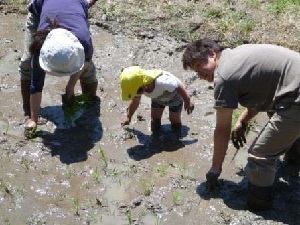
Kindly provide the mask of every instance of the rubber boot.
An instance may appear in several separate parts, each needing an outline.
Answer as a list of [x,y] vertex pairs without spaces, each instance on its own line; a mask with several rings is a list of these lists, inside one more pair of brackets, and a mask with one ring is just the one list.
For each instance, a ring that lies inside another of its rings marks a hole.
[[265,187],[261,187],[254,185],[249,182],[248,185],[248,194],[247,205],[250,210],[255,211],[260,211],[269,210],[272,208],[273,202],[273,195],[272,186]]
[[161,130],[161,120],[159,119],[152,119],[151,122],[151,131],[153,135],[159,135]]
[[177,139],[178,137],[178,139],[181,138],[181,134],[182,124],[180,123],[171,123],[171,128]]
[[284,159],[288,164],[295,165],[300,165],[300,138],[296,140],[289,150],[285,153],[284,158]]
[[24,116],[29,116],[30,118],[30,87],[31,81],[29,80],[21,80],[21,92],[23,104],[23,108]]
[[98,82],[88,83],[86,83],[80,82],[81,87],[82,91],[82,94],[88,94],[89,97],[92,102],[98,100],[98,97],[96,95],[98,84]]

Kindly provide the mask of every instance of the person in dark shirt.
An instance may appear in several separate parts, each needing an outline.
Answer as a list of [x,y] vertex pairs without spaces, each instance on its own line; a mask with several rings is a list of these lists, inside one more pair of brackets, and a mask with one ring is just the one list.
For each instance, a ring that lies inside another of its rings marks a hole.
[[21,91],[23,103],[23,109],[25,116],[30,116],[25,125],[25,135],[30,131],[35,130],[37,126],[38,117],[42,96],[42,92],[46,73],[57,76],[71,76],[65,90],[65,95],[63,95],[63,104],[74,95],[74,88],[79,78],[83,94],[87,94],[91,97],[96,97],[98,82],[96,76],[96,71],[93,61],[92,63],[93,45],[89,30],[88,17],[88,8],[94,4],[96,0],[33,0],[28,6],[29,13],[27,18],[25,35],[24,52],[19,65],[19,71],[21,78]]

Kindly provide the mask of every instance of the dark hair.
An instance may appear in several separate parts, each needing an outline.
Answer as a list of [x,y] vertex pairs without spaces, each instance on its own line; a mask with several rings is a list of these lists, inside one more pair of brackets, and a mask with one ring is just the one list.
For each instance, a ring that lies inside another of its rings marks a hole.
[[47,23],[49,24],[48,28],[39,30],[33,34],[33,39],[34,39],[29,48],[30,53],[33,55],[39,52],[46,38],[50,31],[56,28],[59,28],[60,26],[58,22],[58,18],[56,16],[53,20],[52,22],[50,18],[47,18]]
[[202,59],[206,60],[208,57],[209,51],[212,50],[217,53],[219,53],[223,51],[224,47],[220,46],[217,42],[208,38],[203,38],[188,44],[183,54],[182,59],[183,67],[185,70],[189,68],[190,68],[192,61],[196,59]]

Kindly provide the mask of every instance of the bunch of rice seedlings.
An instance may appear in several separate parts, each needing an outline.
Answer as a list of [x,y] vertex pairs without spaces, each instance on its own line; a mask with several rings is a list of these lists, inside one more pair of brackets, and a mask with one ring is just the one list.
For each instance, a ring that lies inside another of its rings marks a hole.
[[82,94],[80,95],[75,95],[70,98],[66,100],[63,100],[63,106],[64,118],[65,122],[68,127],[73,127],[75,126],[75,122],[83,113],[86,105],[91,103],[90,99],[89,94]]

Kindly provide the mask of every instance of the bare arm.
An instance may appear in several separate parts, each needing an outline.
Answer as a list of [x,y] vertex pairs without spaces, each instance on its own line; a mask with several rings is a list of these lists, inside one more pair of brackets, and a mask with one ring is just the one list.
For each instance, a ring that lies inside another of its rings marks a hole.
[[121,124],[122,126],[130,124],[131,120],[132,117],[138,107],[139,106],[141,97],[139,95],[138,97],[134,97],[130,103],[128,107],[126,112],[126,116],[124,120],[123,120]]
[[223,108],[216,110],[216,127],[214,133],[214,149],[212,162],[212,166],[210,170],[212,172],[217,173],[221,173],[222,169],[222,164],[223,164],[226,153],[227,150],[230,137],[232,118],[233,109]]
[[187,110],[188,115],[189,114],[193,111],[194,107],[195,106],[191,103],[189,94],[187,92],[183,84],[181,82],[178,87],[178,92],[182,98],[184,102],[184,109]]
[[74,95],[74,89],[76,84],[83,72],[83,71],[87,69],[89,65],[89,62],[85,62],[84,65],[84,66],[80,71],[75,74],[74,74],[71,76],[70,77],[68,83],[66,87],[66,91],[67,97],[68,99]]

